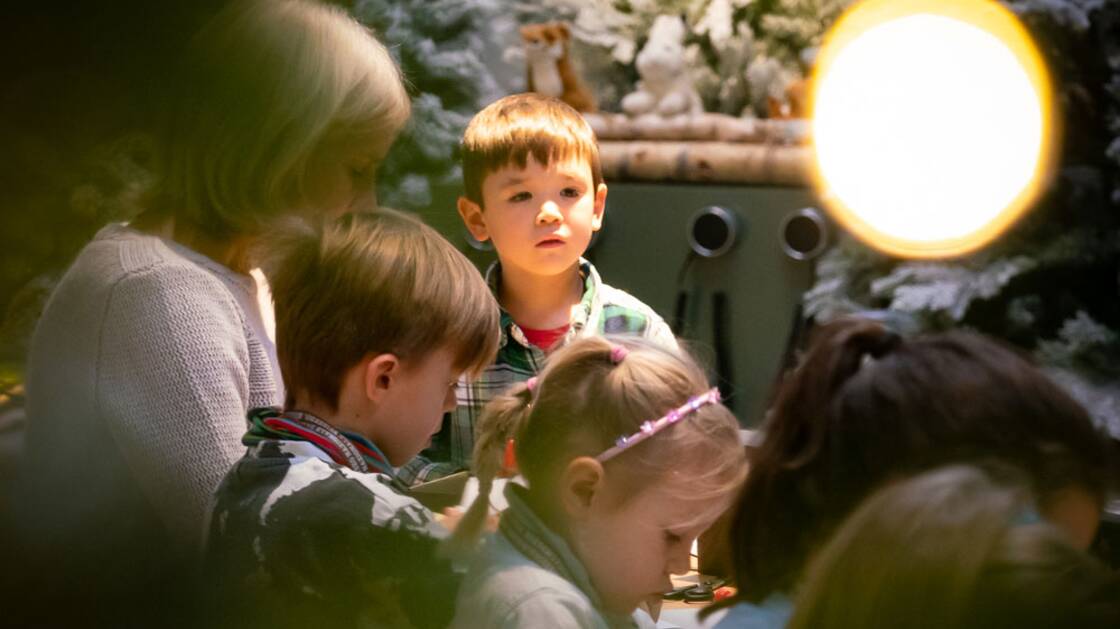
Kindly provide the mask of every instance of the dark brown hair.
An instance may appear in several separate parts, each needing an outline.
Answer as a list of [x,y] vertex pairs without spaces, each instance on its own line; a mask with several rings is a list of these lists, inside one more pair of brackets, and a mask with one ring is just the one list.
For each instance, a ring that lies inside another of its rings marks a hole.
[[1108,443],[1081,406],[1017,353],[980,335],[958,331],[920,336],[907,340],[868,320],[844,319],[820,328],[800,367],[783,384],[764,430],[765,436],[751,462],[751,471],[740,495],[731,530],[732,561],[739,588],[737,599],[758,602],[775,592],[791,592],[808,559],[863,497],[887,480],[949,462],[996,458],[1027,470],[1032,487],[1043,502],[1054,491],[1072,486],[1083,488],[1103,500],[1110,471]]
[[343,373],[369,354],[392,353],[403,361],[422,361],[427,354],[449,345],[456,350],[456,366],[476,373],[493,361],[499,338],[499,308],[477,269],[439,233],[411,216],[385,208],[374,212],[352,213],[333,220],[290,221],[267,239],[266,266],[276,308],[277,351],[289,405],[302,393],[335,409]]
[[525,169],[529,155],[544,166],[567,158],[585,159],[589,165],[593,182],[592,193],[603,182],[597,142],[594,132],[588,123],[575,109],[558,99],[534,93],[523,93],[505,97],[489,105],[475,115],[465,131],[461,147],[465,196],[484,209],[482,190],[484,178],[498,169],[513,164]]

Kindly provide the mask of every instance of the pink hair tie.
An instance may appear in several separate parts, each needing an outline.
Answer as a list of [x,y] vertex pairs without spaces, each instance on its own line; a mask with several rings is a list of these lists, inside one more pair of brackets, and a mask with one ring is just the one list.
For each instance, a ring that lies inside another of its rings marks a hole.
[[529,392],[532,393],[536,387],[538,380],[539,379],[535,376],[529,378],[526,382],[526,387]]
[[628,349],[625,347],[620,345],[616,345],[611,348],[610,356],[612,363],[617,364],[621,362],[628,354]]

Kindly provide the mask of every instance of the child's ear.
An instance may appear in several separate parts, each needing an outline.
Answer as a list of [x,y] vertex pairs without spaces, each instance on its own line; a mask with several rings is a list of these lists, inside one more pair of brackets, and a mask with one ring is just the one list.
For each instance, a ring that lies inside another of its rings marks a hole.
[[604,471],[601,463],[592,457],[578,457],[569,463],[562,472],[559,481],[560,502],[568,518],[579,520],[589,512],[596,498],[604,490]]
[[457,209],[466,227],[473,237],[479,242],[483,242],[489,239],[488,232],[480,205],[463,196],[459,196],[457,203]]
[[401,371],[400,361],[394,354],[378,354],[368,361],[365,368],[364,381],[365,395],[370,401],[377,402],[383,401],[390,390],[396,383],[397,378]]
[[594,201],[594,213],[592,221],[592,230],[597,231],[601,228],[603,220],[608,189],[606,183],[600,183],[596,189]]

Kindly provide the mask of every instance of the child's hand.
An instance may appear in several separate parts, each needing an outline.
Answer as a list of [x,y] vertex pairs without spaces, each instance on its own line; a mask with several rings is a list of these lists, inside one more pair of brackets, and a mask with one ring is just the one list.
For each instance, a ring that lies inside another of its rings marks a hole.
[[639,608],[642,609],[648,613],[655,623],[658,621],[663,601],[662,596],[658,594],[649,597],[639,604]]
[[447,507],[442,510],[441,515],[438,519],[441,524],[450,531],[454,531],[465,512],[461,508],[455,507]]
[[[464,510],[458,507],[447,507],[442,512],[441,524],[450,531],[454,531],[464,515]],[[493,532],[497,530],[499,521],[499,515],[495,514],[491,514],[487,518],[485,525],[485,530],[489,532]]]

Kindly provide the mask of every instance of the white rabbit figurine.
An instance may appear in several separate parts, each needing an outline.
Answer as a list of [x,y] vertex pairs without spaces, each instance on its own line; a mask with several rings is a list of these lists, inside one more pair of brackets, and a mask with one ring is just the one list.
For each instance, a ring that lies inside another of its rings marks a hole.
[[620,103],[623,111],[632,116],[655,114],[665,117],[687,114],[703,113],[702,102],[692,82],[686,63],[684,46],[685,24],[680,17],[663,15],[656,19],[650,30],[649,39],[636,57],[636,66],[641,78],[635,91],[625,96]]

